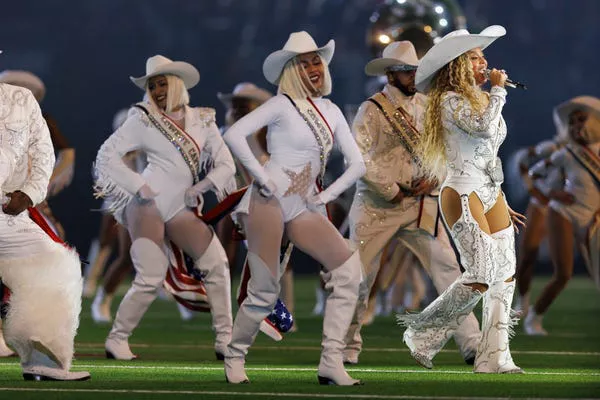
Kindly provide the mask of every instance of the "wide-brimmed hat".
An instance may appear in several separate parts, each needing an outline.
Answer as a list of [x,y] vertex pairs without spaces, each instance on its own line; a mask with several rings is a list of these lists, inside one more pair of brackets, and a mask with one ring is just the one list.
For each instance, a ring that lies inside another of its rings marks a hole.
[[420,61],[416,74],[415,83],[418,90],[425,93],[430,89],[431,80],[439,70],[451,61],[466,52],[475,48],[479,48],[484,49],[500,37],[504,36],[506,32],[505,28],[499,25],[493,25],[484,29],[478,34],[471,34],[465,29],[456,30],[451,32],[446,35],[428,51]]
[[146,89],[146,84],[149,78],[159,75],[164,75],[169,74],[177,76],[182,79],[183,82],[186,89],[190,89],[196,85],[199,81],[200,75],[197,69],[189,63],[180,61],[173,61],[161,55],[155,55],[155,56],[148,58],[146,64],[146,75],[139,77],[130,77],[131,80],[135,85],[144,90]]
[[268,91],[258,87],[255,84],[247,82],[242,82],[235,86],[232,93],[217,93],[217,96],[222,103],[227,107],[229,107],[233,98],[244,98],[256,101],[261,104],[268,100],[273,95]]
[[266,58],[263,64],[263,73],[266,79],[273,84],[277,85],[284,67],[287,62],[294,57],[300,54],[316,52],[329,64],[333,56],[335,48],[335,44],[334,40],[329,40],[325,46],[319,47],[309,33],[305,31],[291,33],[283,48],[272,53]]
[[370,76],[385,75],[387,71],[391,68],[398,71],[407,71],[416,70],[419,64],[419,60],[416,53],[414,46],[410,41],[395,41],[386,46],[382,53],[382,57],[371,60],[365,67],[365,73]]
[[562,103],[555,107],[553,111],[553,116],[556,127],[558,131],[566,131],[568,127],[568,118],[571,113],[576,110],[582,110],[590,112],[600,118],[600,99],[592,96],[578,96]]
[[45,95],[46,89],[42,80],[37,76],[29,71],[19,70],[6,70],[0,73],[0,82],[26,88],[31,91],[38,102],[42,100]]

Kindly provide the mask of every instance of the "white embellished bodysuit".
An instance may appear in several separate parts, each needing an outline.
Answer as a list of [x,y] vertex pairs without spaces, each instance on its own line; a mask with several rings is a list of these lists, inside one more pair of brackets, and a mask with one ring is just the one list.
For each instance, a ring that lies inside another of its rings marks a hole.
[[[307,209],[306,198],[317,192],[316,182],[321,170],[322,152],[314,134],[289,99],[282,95],[277,95],[235,123],[225,134],[224,138],[231,150],[247,169],[259,185],[264,185],[271,179],[277,187],[275,195],[280,202],[285,222],[290,221]],[[325,204],[335,199],[365,173],[364,161],[350,131],[349,127],[340,109],[327,98],[312,99],[333,131],[334,142],[338,144],[347,161],[347,170],[325,190],[319,194],[320,201]],[[265,126],[268,126],[267,147],[270,159],[263,167],[253,154],[245,138]],[[252,189],[249,189],[234,213],[247,213]]]
[[468,100],[454,92],[448,92],[443,101],[443,124],[446,134],[445,138],[447,166],[447,175],[442,187],[451,187],[461,195],[468,195],[474,191],[483,204],[485,213],[492,208],[501,190],[500,186],[504,180],[501,161],[497,155],[500,146],[503,142],[507,132],[505,123],[501,113],[505,103],[506,89],[497,86],[491,88],[488,107],[480,114],[473,110]]

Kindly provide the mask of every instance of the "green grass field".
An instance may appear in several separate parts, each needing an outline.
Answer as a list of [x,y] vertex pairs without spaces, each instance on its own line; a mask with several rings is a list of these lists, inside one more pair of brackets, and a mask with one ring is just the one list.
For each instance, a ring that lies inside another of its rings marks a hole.
[[[110,326],[94,326],[89,313],[89,301],[85,301],[76,346],[75,370],[90,370],[93,380],[85,382],[24,382],[16,358],[0,359],[0,399],[178,399],[182,398],[215,399],[277,398],[374,399],[417,399],[582,398],[600,398],[600,295],[589,279],[579,278],[573,280],[548,313],[544,323],[551,336],[539,338],[525,336],[520,325],[511,345],[515,362],[527,371],[525,375],[475,375],[462,360],[452,342],[434,359],[434,370],[424,370],[413,361],[402,341],[402,329],[395,325],[393,317],[379,318],[363,330],[366,347],[359,366],[349,368],[352,376],[363,380],[366,385],[359,387],[325,387],[317,384],[316,373],[320,350],[321,318],[310,315],[313,304],[316,277],[299,279],[296,283],[298,333],[289,334],[282,342],[277,343],[260,334],[247,359],[247,371],[252,383],[248,385],[229,385],[225,382],[222,362],[215,361],[209,315],[200,313],[191,321],[181,322],[174,302],[156,300],[129,342],[140,359],[128,363],[105,359],[103,343]],[[546,280],[540,279],[535,282],[534,294]]]

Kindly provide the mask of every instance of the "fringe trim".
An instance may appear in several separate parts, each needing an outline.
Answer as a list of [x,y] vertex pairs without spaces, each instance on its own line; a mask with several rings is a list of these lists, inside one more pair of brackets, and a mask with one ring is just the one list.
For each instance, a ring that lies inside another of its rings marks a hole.
[[133,195],[126,191],[110,178],[108,174],[104,173],[94,164],[96,179],[93,188],[95,198],[102,198],[106,199],[106,207],[101,211],[107,211],[114,215],[119,214],[133,198]]
[[416,313],[396,314],[396,321],[397,325],[402,326],[407,328],[416,323],[420,314],[419,312],[414,312]]
[[509,313],[509,317],[507,325],[508,335],[509,339],[511,339],[515,336],[516,332],[515,331],[515,327],[518,326],[520,318],[520,314],[517,310],[510,308]]

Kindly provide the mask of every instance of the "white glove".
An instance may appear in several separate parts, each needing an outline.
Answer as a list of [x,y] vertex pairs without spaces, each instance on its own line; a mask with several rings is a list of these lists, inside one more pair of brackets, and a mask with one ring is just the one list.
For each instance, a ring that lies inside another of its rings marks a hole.
[[150,202],[157,196],[158,196],[158,193],[154,192],[150,186],[148,184],[144,184],[138,191],[135,196],[136,201],[140,204],[146,204]]
[[71,184],[74,174],[74,166],[70,166],[65,168],[62,172],[52,177],[49,183],[48,190],[48,197],[54,196]]
[[316,193],[312,195],[307,197],[306,202],[307,200],[307,207],[310,211],[317,212],[321,212],[320,209],[321,209],[325,206],[325,202],[321,199],[320,193]]
[[202,181],[191,187],[186,190],[184,197],[184,202],[187,207],[194,208],[201,206],[203,203],[203,194],[213,188],[213,185],[211,181],[207,179],[203,179]]
[[269,198],[273,196],[277,191],[277,187],[274,181],[269,179],[269,180],[266,184],[259,186],[259,193],[262,197]]

